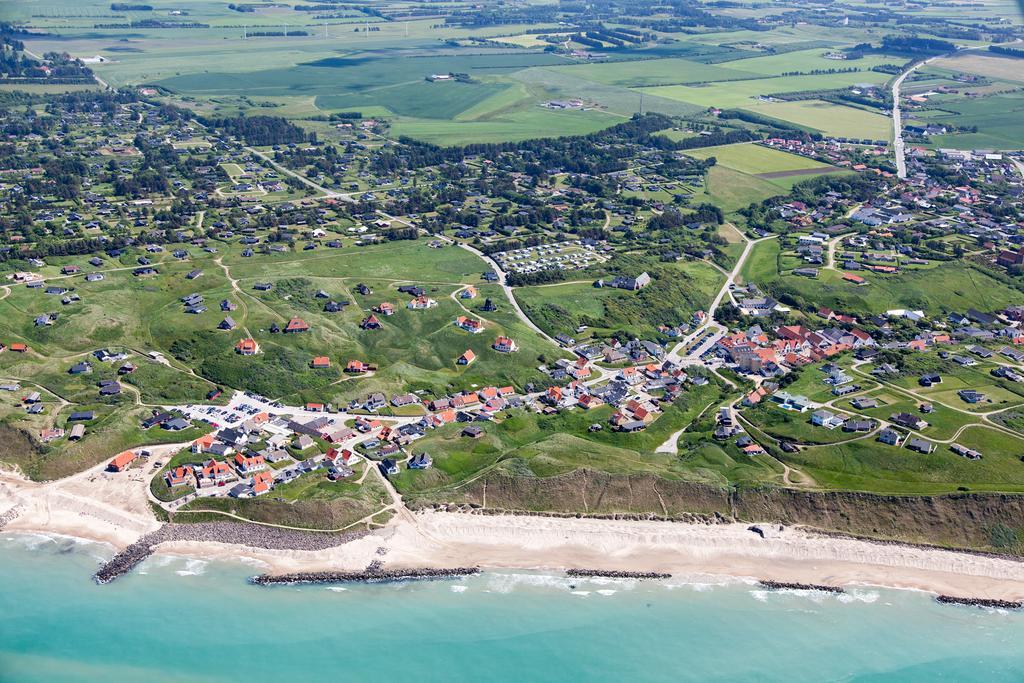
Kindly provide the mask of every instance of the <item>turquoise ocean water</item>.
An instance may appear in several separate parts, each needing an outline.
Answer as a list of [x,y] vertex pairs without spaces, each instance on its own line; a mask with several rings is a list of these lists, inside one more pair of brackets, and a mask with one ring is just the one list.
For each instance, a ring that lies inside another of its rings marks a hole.
[[182,681],[474,681],[527,683],[537,681],[816,681],[1024,681],[1024,614],[940,606],[928,594],[864,587],[842,597],[810,593],[770,593],[743,582],[716,583],[712,578],[655,582],[569,580],[560,576],[496,571],[463,580],[338,587],[315,586],[260,588],[245,583],[259,568],[232,561],[215,562],[156,556],[133,573],[103,587],[89,580],[98,562],[112,553],[106,546],[44,536],[0,535],[0,681],[98,681],[102,683]]

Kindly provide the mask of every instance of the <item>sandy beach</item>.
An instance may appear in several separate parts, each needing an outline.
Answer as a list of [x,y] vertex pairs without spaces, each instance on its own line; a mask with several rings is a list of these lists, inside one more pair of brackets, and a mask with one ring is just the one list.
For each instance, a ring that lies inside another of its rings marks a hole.
[[[233,557],[263,562],[272,573],[320,570],[360,571],[377,559],[390,568],[471,566],[552,571],[570,568],[659,572],[685,576],[714,575],[833,585],[864,584],[931,591],[956,596],[1011,600],[1024,600],[1024,562],[963,553],[826,536],[798,528],[787,528],[765,539],[749,530],[749,524],[697,524],[656,521],[628,521],[438,512],[402,513],[384,528],[340,546],[319,551],[267,550],[223,543],[174,541],[158,545],[157,552],[213,559]],[[148,507],[147,488],[149,467],[111,476],[100,466],[63,480],[41,484],[30,482],[11,472],[0,473],[0,515],[7,520],[4,531],[53,533],[106,542],[120,549],[161,526]]]

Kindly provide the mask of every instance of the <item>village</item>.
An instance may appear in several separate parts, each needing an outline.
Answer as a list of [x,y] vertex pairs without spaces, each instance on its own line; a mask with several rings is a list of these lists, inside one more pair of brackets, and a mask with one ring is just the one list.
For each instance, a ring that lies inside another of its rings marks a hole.
[[[7,232],[6,300],[18,308],[0,334],[7,410],[49,454],[70,446],[82,461],[107,458],[112,472],[149,466],[155,505],[179,513],[211,500],[350,498],[369,482],[390,482],[396,491],[439,495],[496,465],[489,453],[514,450],[513,426],[526,420],[535,439],[552,428],[619,450],[633,449],[686,463],[692,452],[718,451],[771,483],[820,480],[828,448],[853,449],[855,459],[920,455],[968,459],[982,468],[1019,457],[1018,410],[1024,403],[1024,330],[1012,293],[1024,255],[1018,212],[1023,183],[1013,155],[910,148],[906,180],[894,174],[885,145],[742,128],[710,114],[697,120],[642,116],[585,140],[585,159],[567,141],[500,147],[493,153],[440,151],[390,139],[376,121],[334,126],[331,140],[312,139],[284,120],[270,119],[265,137],[249,141],[237,120],[211,126],[131,97],[102,108],[68,106],[59,123],[82,139],[83,183],[68,185],[39,147],[42,134],[23,136],[16,145],[24,156],[42,158],[0,178],[5,206],[19,209]],[[725,210],[707,200],[716,172],[740,148],[792,166],[811,179],[765,199]],[[141,431],[119,456],[103,453],[112,424]],[[123,343],[89,344],[95,319],[127,332]],[[150,466],[145,444],[188,442],[174,458]],[[76,245],[74,250],[32,251],[40,236]],[[667,130],[699,143],[679,143],[651,132]],[[44,363],[48,357],[69,358],[55,374]],[[42,455],[48,470],[76,466]],[[14,112],[8,123],[39,125]]]

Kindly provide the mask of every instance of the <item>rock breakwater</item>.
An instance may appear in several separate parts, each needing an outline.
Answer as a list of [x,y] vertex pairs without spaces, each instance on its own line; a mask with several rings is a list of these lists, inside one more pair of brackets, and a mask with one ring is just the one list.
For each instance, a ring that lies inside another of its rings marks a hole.
[[130,571],[153,553],[156,546],[162,543],[175,541],[188,542],[217,542],[270,550],[286,550],[317,551],[339,546],[366,535],[367,531],[336,534],[320,532],[291,530],[254,524],[227,522],[209,522],[193,524],[166,524],[159,529],[138,539],[101,566],[93,578],[98,584],[105,584]]
[[377,583],[429,579],[444,579],[475,575],[480,573],[480,569],[476,567],[428,568],[395,569],[388,570],[372,567],[360,572],[325,571],[293,573],[289,574],[273,575],[266,574],[253,577],[251,583],[261,585],[321,584],[336,583]]
[[946,604],[998,609],[1020,609],[1024,607],[1024,603],[1017,601],[1010,601],[994,599],[972,598],[967,598],[945,595],[939,595],[935,600],[942,604]]
[[622,571],[593,569],[569,569],[565,571],[567,576],[577,578],[610,578],[633,579],[664,579],[671,578],[672,575],[667,573]]
[[816,584],[792,583],[767,580],[757,582],[763,587],[770,590],[795,590],[818,591],[836,594],[846,593],[843,587]]

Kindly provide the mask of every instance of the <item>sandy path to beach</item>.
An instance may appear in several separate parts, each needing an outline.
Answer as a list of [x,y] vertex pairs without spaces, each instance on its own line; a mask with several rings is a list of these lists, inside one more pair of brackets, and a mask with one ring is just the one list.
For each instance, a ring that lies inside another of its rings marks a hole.
[[[376,559],[393,568],[471,566],[556,571],[570,567],[671,573],[678,576],[717,575],[832,585],[867,584],[927,590],[958,596],[1024,600],[1024,562],[970,554],[831,537],[791,527],[768,539],[748,530],[748,524],[702,524],[423,512],[397,516],[384,528],[342,546],[322,551],[265,550],[211,542],[175,542],[159,545],[158,552],[208,558],[242,557],[263,562],[274,573],[314,570],[361,570]],[[146,492],[152,465],[147,466],[118,474],[103,473],[103,465],[60,481],[40,484],[29,482],[14,473],[0,473],[0,516],[15,507],[18,513],[5,530],[57,533],[107,542],[121,548],[160,526],[149,509]],[[156,450],[151,461],[177,450],[177,446]]]

